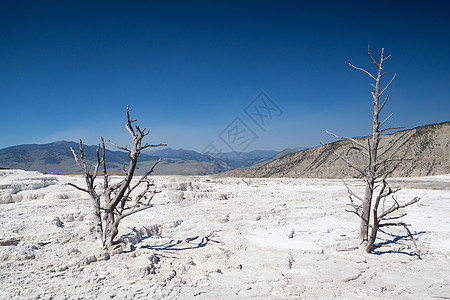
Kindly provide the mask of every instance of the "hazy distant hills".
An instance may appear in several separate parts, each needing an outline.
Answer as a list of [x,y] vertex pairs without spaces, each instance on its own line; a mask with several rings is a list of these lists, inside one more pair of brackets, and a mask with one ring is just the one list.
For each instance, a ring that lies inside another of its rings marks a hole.
[[[266,162],[281,152],[270,150],[256,150],[249,152],[237,153],[231,152],[225,153],[221,153],[218,157],[221,161],[227,164],[229,168],[233,169],[239,167],[251,166],[260,161]],[[165,148],[160,150],[146,151],[145,153],[153,156],[167,158],[175,158],[185,160],[193,160],[201,162],[208,162],[217,158],[202,154],[195,151],[191,150]]]
[[[59,141],[54,143],[44,144],[29,144],[21,145],[0,149],[0,167],[4,168],[30,170],[38,171],[46,173],[72,173],[80,171],[73,157],[70,147],[74,147],[75,151],[79,149],[79,144],[74,142]],[[124,163],[128,161],[128,154],[122,151],[114,151],[106,150],[107,164],[107,168],[113,172],[120,172]],[[84,150],[88,163],[93,164],[96,157],[97,146],[83,145]],[[158,158],[145,155],[141,156],[142,161],[154,161]]]
[[[222,159],[212,157],[191,150],[177,149],[172,149],[167,147],[151,151],[146,151],[140,155],[138,164],[137,173],[144,173],[149,170],[159,157],[163,158],[155,170],[155,174],[165,175],[167,174],[190,175],[198,175],[218,173],[240,167],[245,167],[266,162],[276,155],[281,155],[276,151],[271,151],[259,150],[240,154],[232,153],[225,153]],[[63,141],[59,141],[47,144],[33,144],[21,145],[0,149],[0,168],[31,170],[47,173],[76,173],[81,172],[75,162],[70,147],[72,147],[77,151],[79,147],[78,143]],[[114,151],[106,150],[107,167],[109,172],[119,173],[123,173],[123,165],[129,162],[127,153],[123,151]],[[87,160],[90,165],[95,164],[97,146],[83,145]]]
[[144,150],[144,152],[143,153],[156,157],[176,159],[189,160],[193,160],[202,162],[206,161],[210,161],[211,159],[209,156],[201,154],[193,150],[175,149],[174,149],[166,147],[162,148],[155,148],[159,150]]
[[[384,135],[380,143],[382,157],[397,157],[410,158],[413,160],[401,162],[391,175],[396,177],[415,176],[424,176],[444,174],[450,174],[450,122],[422,126],[407,130],[399,131],[389,135]],[[342,154],[358,165],[364,167],[366,159],[356,151],[351,149],[351,144],[346,141],[338,141],[325,146],[309,149],[294,153],[261,165],[243,169],[238,169],[226,172],[221,176],[252,177],[287,177],[334,178],[356,177],[360,175],[332,153],[331,149]],[[357,137],[356,139],[363,143],[367,143],[367,137]],[[343,133],[335,132],[339,135]]]

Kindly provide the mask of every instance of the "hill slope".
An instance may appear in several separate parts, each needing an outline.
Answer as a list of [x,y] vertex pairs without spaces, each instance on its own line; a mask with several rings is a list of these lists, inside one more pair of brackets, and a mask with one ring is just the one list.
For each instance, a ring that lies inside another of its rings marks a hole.
[[[443,123],[421,126],[413,129],[400,131],[389,135],[383,135],[380,146],[381,159],[388,156],[410,158],[413,160],[401,162],[391,176],[397,177],[438,175],[450,173],[450,122]],[[352,144],[347,141],[338,141],[324,146],[298,152],[270,162],[261,166],[234,170],[223,173],[221,176],[252,177],[277,177],[334,178],[359,177],[358,173],[333,154],[332,149],[343,155],[364,168],[365,158],[356,151],[351,149]],[[367,143],[367,137],[356,137],[357,140]]]

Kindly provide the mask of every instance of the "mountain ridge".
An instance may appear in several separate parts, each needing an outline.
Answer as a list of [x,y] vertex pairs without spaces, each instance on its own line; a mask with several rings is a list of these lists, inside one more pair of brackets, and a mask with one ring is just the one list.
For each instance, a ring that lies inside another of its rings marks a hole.
[[[223,172],[234,168],[253,165],[253,162],[267,160],[279,152],[267,150],[257,150],[242,154],[228,153],[228,155],[234,159],[224,160],[199,153],[193,150],[174,149],[168,147],[150,151],[144,150],[140,155],[137,167],[137,173],[142,174],[149,170],[159,157],[163,158],[155,170],[155,174],[164,175],[203,175]],[[63,140],[50,143],[42,144],[28,144],[18,145],[0,149],[0,168],[19,169],[34,171],[39,171],[45,173],[78,173],[80,170],[76,163],[70,150],[71,146],[78,154],[79,143]],[[124,165],[129,165],[128,153],[121,151],[113,151],[106,149],[107,170],[110,172],[122,174]],[[84,150],[89,166],[95,165],[97,146],[93,145],[83,145]]]

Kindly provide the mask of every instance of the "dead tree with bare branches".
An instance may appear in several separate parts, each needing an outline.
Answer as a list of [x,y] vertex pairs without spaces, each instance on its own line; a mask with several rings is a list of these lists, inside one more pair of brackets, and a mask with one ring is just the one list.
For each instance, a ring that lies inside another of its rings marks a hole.
[[[401,209],[411,205],[421,200],[417,197],[404,204],[399,204],[395,195],[400,189],[392,189],[387,182],[387,178],[395,169],[398,163],[407,159],[405,158],[383,157],[383,153],[379,153],[382,134],[387,131],[402,128],[400,127],[385,127],[386,122],[390,119],[393,114],[390,114],[384,121],[380,122],[380,114],[389,98],[389,93],[385,96],[383,101],[381,102],[383,95],[387,90],[395,78],[396,73],[384,88],[381,87],[381,80],[385,73],[383,70],[383,64],[390,56],[384,57],[384,47],[381,51],[381,57],[379,63],[373,58],[369,45],[368,53],[372,63],[377,69],[377,75],[373,75],[365,69],[357,67],[349,63],[352,68],[359,70],[367,74],[376,83],[370,85],[374,88],[371,93],[373,100],[373,128],[371,136],[367,139],[367,145],[352,138],[336,135],[327,131],[327,133],[339,139],[348,141],[353,144],[352,149],[357,151],[367,158],[367,164],[365,168],[359,166],[351,161],[342,154],[340,154],[333,150],[334,154],[344,161],[351,167],[361,174],[365,182],[365,192],[363,197],[356,194],[346,185],[350,197],[349,211],[356,214],[360,219],[360,230],[359,228],[360,247],[365,253],[369,253],[376,239],[379,228],[389,226],[403,226],[406,230],[409,236],[414,240],[407,224],[397,220],[406,215],[406,213],[394,214]],[[355,199],[360,202],[355,204]]]
[[[154,170],[159,161],[159,159],[148,172],[132,185],[132,181],[136,168],[137,161],[142,150],[151,147],[168,146],[165,144],[152,145],[148,144],[142,145],[143,138],[149,134],[149,131],[133,125],[137,120],[130,118],[129,108],[127,105],[127,122],[125,127],[131,135],[133,140],[130,148],[118,146],[110,141],[111,145],[129,153],[128,156],[130,160],[128,167],[125,171],[125,177],[119,182],[115,184],[111,184],[106,166],[105,145],[103,137],[101,137],[102,143],[97,149],[97,160],[94,166],[93,172],[90,171],[86,161],[81,139],[80,142],[80,159],[72,147],[71,150],[76,162],[83,172],[86,184],[86,188],[82,188],[72,183],[68,184],[74,187],[89,194],[93,203],[93,213],[96,230],[97,238],[102,248],[107,249],[111,247],[115,238],[118,233],[118,227],[121,220],[128,216],[152,207],[151,201],[156,193],[156,191],[152,189],[153,183],[148,177]],[[103,172],[103,191],[97,192],[95,181],[101,168]],[[135,195],[140,185],[145,186],[139,194]]]

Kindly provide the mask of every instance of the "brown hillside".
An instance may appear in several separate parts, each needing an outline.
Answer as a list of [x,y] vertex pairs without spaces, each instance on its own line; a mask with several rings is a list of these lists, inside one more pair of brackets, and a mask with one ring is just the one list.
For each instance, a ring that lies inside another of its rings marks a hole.
[[[450,122],[441,123],[417,127],[413,129],[400,131],[389,135],[383,135],[379,152],[382,159],[388,157],[395,157],[412,158],[399,164],[391,176],[395,177],[426,176],[450,173]],[[358,151],[350,148],[354,145],[347,141],[338,141],[324,146],[298,152],[258,167],[232,170],[221,174],[221,176],[248,177],[287,177],[334,178],[360,177],[358,173],[333,154],[331,148],[342,154],[364,169],[366,160]],[[367,143],[367,137],[358,137],[357,140]]]

